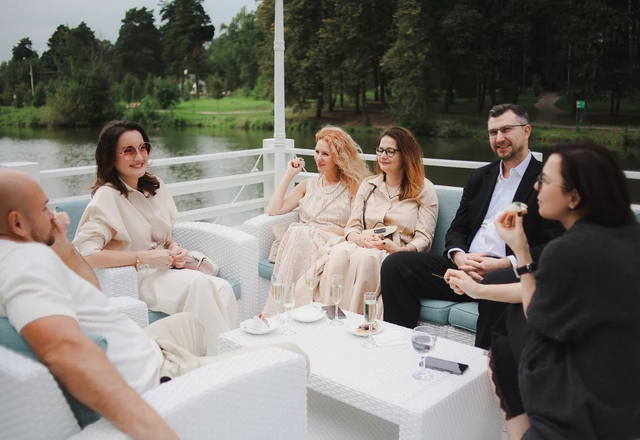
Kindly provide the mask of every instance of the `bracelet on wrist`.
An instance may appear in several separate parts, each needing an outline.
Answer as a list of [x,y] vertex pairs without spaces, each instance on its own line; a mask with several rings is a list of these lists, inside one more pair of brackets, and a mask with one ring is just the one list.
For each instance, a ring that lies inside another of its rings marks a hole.
[[136,271],[140,270],[139,269],[140,262],[137,250],[135,253],[136,257],[135,266],[134,266]]

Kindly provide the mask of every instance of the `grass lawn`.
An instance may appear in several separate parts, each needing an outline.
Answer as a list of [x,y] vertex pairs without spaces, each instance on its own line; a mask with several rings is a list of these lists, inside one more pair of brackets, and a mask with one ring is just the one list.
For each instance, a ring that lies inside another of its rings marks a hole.
[[[586,100],[586,125],[606,125],[629,126],[636,127],[640,126],[640,102],[633,102],[627,99],[622,99],[620,107],[620,116],[616,119],[609,114],[610,108],[610,104],[608,100]],[[556,107],[571,113],[573,103],[563,96],[556,103]],[[575,115],[568,114],[558,116],[556,122],[562,124],[575,125]]]
[[194,99],[187,101],[182,101],[174,106],[174,110],[178,112],[222,112],[245,111],[255,110],[262,111],[269,111],[273,109],[273,104],[269,101],[256,100],[248,97],[230,96],[218,100],[207,97],[202,97],[198,100]]

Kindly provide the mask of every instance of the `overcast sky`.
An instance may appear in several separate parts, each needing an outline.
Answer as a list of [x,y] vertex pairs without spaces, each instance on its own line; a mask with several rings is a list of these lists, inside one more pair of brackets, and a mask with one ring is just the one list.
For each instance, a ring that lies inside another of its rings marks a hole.
[[[158,0],[106,0],[98,1],[76,0],[0,0],[0,61],[8,61],[12,55],[11,49],[24,37],[29,37],[33,43],[33,48],[41,55],[47,48],[47,41],[61,23],[73,28],[83,21],[95,32],[97,38],[110,40],[114,44],[127,9],[146,7],[155,11],[157,27],[159,25],[158,14],[160,9]],[[256,0],[204,0],[204,9],[209,15],[218,35],[221,23],[227,23],[246,5],[248,12],[256,9]]]

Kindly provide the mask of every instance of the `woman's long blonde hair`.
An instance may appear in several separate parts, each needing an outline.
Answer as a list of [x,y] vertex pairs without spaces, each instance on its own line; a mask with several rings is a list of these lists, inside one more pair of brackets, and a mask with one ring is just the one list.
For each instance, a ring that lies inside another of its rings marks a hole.
[[360,147],[351,136],[342,129],[336,126],[326,125],[315,134],[315,141],[324,140],[328,145],[332,156],[337,168],[338,179],[349,189],[352,194],[356,192],[364,178],[368,177],[371,174],[364,160],[358,155],[363,153]]

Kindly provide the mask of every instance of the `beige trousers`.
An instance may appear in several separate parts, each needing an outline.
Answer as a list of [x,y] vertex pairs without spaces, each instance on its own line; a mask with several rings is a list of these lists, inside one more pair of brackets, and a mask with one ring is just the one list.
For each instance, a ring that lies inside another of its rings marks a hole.
[[248,349],[242,349],[215,356],[205,356],[207,349],[207,335],[202,325],[196,316],[190,313],[185,312],[175,314],[157,321],[145,328],[147,335],[158,344],[162,352],[164,360],[160,370],[160,377],[176,378],[201,367],[251,351],[274,347],[286,349],[304,357],[308,376],[310,367],[310,361],[307,355],[301,348],[294,344],[286,341]]

